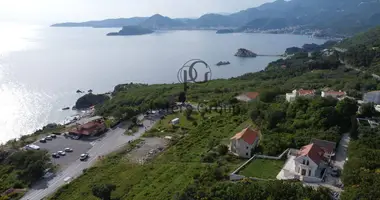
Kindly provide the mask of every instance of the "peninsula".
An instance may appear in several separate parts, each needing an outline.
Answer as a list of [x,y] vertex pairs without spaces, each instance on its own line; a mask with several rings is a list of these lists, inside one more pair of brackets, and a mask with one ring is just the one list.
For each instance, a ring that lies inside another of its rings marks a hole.
[[151,29],[144,28],[140,26],[125,26],[118,32],[112,32],[107,34],[107,36],[124,36],[137,35],[141,35],[150,34],[154,32],[155,31],[149,30]]

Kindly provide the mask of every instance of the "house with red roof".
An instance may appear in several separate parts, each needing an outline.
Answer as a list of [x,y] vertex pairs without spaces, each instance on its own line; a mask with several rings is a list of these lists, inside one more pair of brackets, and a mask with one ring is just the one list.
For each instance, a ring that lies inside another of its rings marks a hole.
[[248,92],[244,93],[236,97],[236,99],[240,101],[249,102],[257,99],[259,95],[259,93],[257,92]]
[[88,136],[93,136],[102,133],[104,133],[106,130],[107,129],[103,119],[99,119],[97,120],[91,121],[84,124],[79,124],[73,129],[69,131],[69,134],[79,136],[77,137]]
[[230,139],[230,143],[229,148],[230,152],[237,156],[245,158],[251,158],[253,155],[253,150],[257,147],[260,137],[260,131],[258,130],[254,130],[248,127],[244,129],[240,132],[236,134]]
[[308,90],[300,89],[298,90],[293,90],[292,93],[287,93],[286,95],[286,99],[288,102],[292,102],[298,97],[314,97],[316,92],[315,90]]
[[322,148],[317,145],[313,143],[302,147],[299,151],[296,158],[294,159],[295,165],[295,171],[298,175],[303,176],[307,176],[312,177],[319,176],[321,175],[317,173],[318,171],[322,172],[322,170],[317,170],[319,169],[326,168],[328,160],[324,157],[325,152]]
[[328,141],[316,139],[312,139],[310,144],[302,147],[298,150],[294,149],[290,149],[288,153],[288,159],[285,164],[283,168],[277,176],[277,179],[283,180],[294,179],[298,179],[302,181],[313,182],[321,182],[325,174],[326,168],[327,168],[332,156],[336,155],[335,154],[336,143]]
[[326,98],[327,97],[331,97],[337,99],[342,98],[346,96],[346,92],[342,91],[322,91],[321,94],[321,96]]

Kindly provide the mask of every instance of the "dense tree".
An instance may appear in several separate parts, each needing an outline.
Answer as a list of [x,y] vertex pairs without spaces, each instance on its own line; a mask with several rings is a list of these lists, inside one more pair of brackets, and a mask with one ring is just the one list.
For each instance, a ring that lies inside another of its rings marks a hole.
[[351,118],[351,122],[350,137],[353,139],[357,139],[358,137],[358,122],[356,116],[352,116]]
[[377,116],[378,114],[377,110],[376,112],[374,105],[375,107],[374,103],[364,103],[366,104],[362,104],[359,110],[361,118],[362,117],[370,117]]
[[116,186],[112,184],[96,184],[98,185],[94,185],[90,188],[92,189],[92,194],[96,197],[97,197],[102,200],[111,200],[111,192],[115,190],[116,190]]
[[192,107],[188,107],[184,110],[184,114],[187,119],[190,119],[193,112],[193,108]]

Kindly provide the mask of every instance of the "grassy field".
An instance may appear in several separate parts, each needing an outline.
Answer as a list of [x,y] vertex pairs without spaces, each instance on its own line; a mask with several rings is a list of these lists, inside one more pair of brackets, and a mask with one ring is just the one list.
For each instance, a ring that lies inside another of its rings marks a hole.
[[[172,199],[174,195],[183,191],[189,184],[193,183],[193,178],[202,174],[207,174],[208,170],[218,166],[214,163],[206,163],[202,162],[202,156],[208,152],[210,148],[210,141],[220,141],[225,138],[231,137],[235,133],[235,129],[247,120],[246,116],[214,116],[205,120],[195,119],[198,125],[193,127],[192,122],[188,122],[184,118],[181,125],[188,128],[185,135],[165,151],[159,155],[150,163],[143,165],[134,164],[128,161],[125,155],[119,154],[112,155],[108,157],[96,166],[90,169],[83,175],[68,185],[65,186],[50,199],[59,200],[69,199],[72,200],[94,200],[98,199],[91,195],[91,185],[95,183],[109,183],[114,184],[118,187],[112,194],[112,198],[126,199],[147,200],[145,199],[154,200]],[[223,164],[226,174],[234,169],[241,164],[244,160],[234,159],[224,159]],[[173,116],[169,116],[161,125],[157,125],[158,128],[162,128],[166,125],[165,121],[171,120]]]
[[239,174],[243,175],[247,177],[254,177],[266,179],[276,179],[277,174],[279,173],[282,168],[284,164],[284,161],[280,160],[259,159],[255,159],[245,167]]

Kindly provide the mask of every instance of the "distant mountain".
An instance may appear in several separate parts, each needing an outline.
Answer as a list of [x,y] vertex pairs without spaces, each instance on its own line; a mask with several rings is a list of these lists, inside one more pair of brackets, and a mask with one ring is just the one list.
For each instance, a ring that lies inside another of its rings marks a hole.
[[54,24],[53,23],[52,27],[85,27],[104,28],[117,28],[125,26],[137,25],[141,23],[147,19],[146,17],[134,17],[132,18],[125,18],[113,19],[109,19],[98,21],[92,21],[76,23],[72,22]]
[[144,28],[140,26],[125,26],[118,32],[112,32],[107,34],[107,36],[126,36],[137,35],[141,35],[150,34],[154,32],[155,31],[149,30],[151,29]]
[[157,14],[148,18],[139,24],[142,27],[154,29],[164,29],[169,28],[184,27],[185,25],[185,23],[183,21],[174,19]]
[[185,18],[177,19],[173,19],[157,14],[147,18],[112,19],[110,20],[83,22],[85,23],[70,23],[56,24],[52,26],[80,26],[103,27],[120,27],[128,25],[138,25],[152,29],[182,29],[186,28],[190,29],[205,28],[237,28],[242,31],[246,29],[279,29],[291,26],[302,26],[311,30],[318,29],[324,30],[327,33],[341,33],[352,34],[360,31],[364,31],[375,26],[380,25],[380,0],[285,0],[278,0],[273,2],[264,4],[255,8],[251,8],[227,15],[217,14],[206,14],[197,19],[189,19]]
[[264,30],[269,29],[273,29],[284,28],[289,26],[293,24],[286,19],[284,18],[259,18],[254,20],[253,20],[245,25],[246,28],[256,29],[260,29]]
[[236,26],[232,21],[230,17],[228,16],[217,14],[206,14],[195,20],[190,23],[191,26],[196,27],[231,27]]

